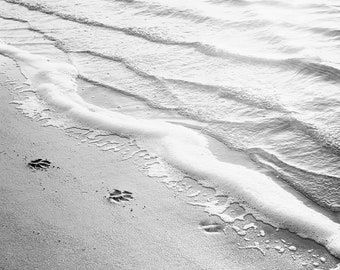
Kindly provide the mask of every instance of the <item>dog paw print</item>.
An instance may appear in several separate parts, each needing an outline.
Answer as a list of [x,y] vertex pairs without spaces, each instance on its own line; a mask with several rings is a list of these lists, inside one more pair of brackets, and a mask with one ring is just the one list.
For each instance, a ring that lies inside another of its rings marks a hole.
[[46,160],[41,159],[38,159],[30,161],[27,165],[31,168],[37,170],[45,170],[50,167],[51,163],[51,162],[45,159]]
[[218,233],[222,231],[223,231],[224,227],[223,225],[216,222],[212,222],[205,220],[200,222],[200,228],[204,230],[205,232],[210,233]]
[[110,192],[108,198],[107,198],[109,202],[114,203],[118,203],[122,201],[129,201],[133,199],[132,193],[128,191],[121,191],[117,189],[116,189],[112,192]]

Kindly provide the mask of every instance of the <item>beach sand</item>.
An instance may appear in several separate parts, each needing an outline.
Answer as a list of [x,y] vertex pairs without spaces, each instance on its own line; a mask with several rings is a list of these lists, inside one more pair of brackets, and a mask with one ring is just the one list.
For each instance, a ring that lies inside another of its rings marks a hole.
[[[293,260],[290,253],[279,254],[274,250],[267,250],[265,257],[257,249],[239,249],[238,243],[244,244],[244,240],[232,230],[208,233],[200,228],[200,224],[216,222],[221,223],[219,219],[207,215],[201,207],[194,207],[155,178],[151,178],[140,172],[132,160],[122,161],[120,153],[104,152],[92,144],[82,143],[66,134],[64,130],[51,127],[42,127],[40,122],[24,116],[11,102],[13,98],[11,92],[25,80],[12,60],[0,56],[1,69],[0,80],[0,176],[0,269],[230,269],[306,269],[299,260]],[[113,189],[126,190],[133,194],[133,200],[121,202],[120,204],[111,203],[105,198]],[[52,166],[46,170],[34,170],[27,167],[28,162],[38,158],[48,159]],[[309,243],[316,250],[325,251],[317,245]],[[334,265],[335,260],[327,260]]]

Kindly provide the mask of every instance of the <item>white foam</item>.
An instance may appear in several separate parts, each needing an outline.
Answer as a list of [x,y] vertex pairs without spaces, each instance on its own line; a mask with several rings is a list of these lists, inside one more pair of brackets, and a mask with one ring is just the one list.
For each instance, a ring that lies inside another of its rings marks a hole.
[[334,266],[336,267],[329,270],[340,270],[340,265],[339,263],[337,266]]
[[244,225],[243,229],[246,230],[251,229],[249,228],[257,229],[257,227],[254,223],[250,223],[245,225]]
[[292,251],[296,251],[298,249],[294,246],[289,246],[288,249]]
[[263,255],[267,254],[265,252],[261,247],[259,243],[260,242],[254,242],[254,245],[245,246],[243,247],[239,247],[239,249],[255,249],[259,250]]
[[230,164],[218,161],[208,148],[208,142],[205,137],[194,131],[184,127],[158,120],[138,119],[92,105],[84,101],[77,93],[77,86],[76,82],[77,72],[73,66],[65,63],[51,63],[46,59],[8,45],[0,43],[0,53],[11,57],[17,61],[26,77],[30,80],[31,86],[44,100],[58,109],[69,117],[95,128],[117,133],[141,139],[148,150],[158,155],[171,164],[192,175],[207,179],[219,185],[224,185],[232,194],[245,201],[259,212],[263,213],[275,223],[282,227],[289,229],[304,237],[311,238],[327,247],[330,252],[340,258],[340,226],[325,215],[307,206],[295,196],[282,188],[267,176],[239,165]]

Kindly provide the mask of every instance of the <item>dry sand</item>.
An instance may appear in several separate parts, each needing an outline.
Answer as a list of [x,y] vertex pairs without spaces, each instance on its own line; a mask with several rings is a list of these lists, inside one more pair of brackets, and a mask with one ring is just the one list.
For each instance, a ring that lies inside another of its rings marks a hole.
[[[146,176],[140,172],[131,160],[122,161],[119,154],[104,152],[92,145],[81,143],[61,130],[51,127],[42,127],[40,123],[25,116],[10,103],[13,98],[10,93],[16,85],[11,81],[24,82],[23,77],[10,59],[0,56],[0,62],[7,67],[1,66],[0,83],[0,239],[0,269],[7,269],[228,269],[305,269],[287,253],[282,255],[270,250],[264,257],[258,250],[239,249],[237,245],[242,239],[232,230],[216,233],[207,233],[199,228],[199,222],[213,220],[199,207],[193,207],[158,180]],[[112,189],[128,190],[133,193],[134,200],[119,204],[109,203],[105,198]],[[29,161],[38,158],[47,158],[54,166],[45,171],[35,171],[26,166]]]

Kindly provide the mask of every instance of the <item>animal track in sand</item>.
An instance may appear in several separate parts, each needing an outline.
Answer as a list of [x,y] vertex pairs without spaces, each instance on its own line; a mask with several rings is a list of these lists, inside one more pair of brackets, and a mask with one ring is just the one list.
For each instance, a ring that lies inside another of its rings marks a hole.
[[51,162],[45,159],[46,160],[41,159],[38,159],[30,161],[27,165],[31,168],[37,170],[45,170],[50,167],[51,163]]
[[213,222],[205,220],[200,222],[200,228],[204,230],[205,232],[210,233],[218,233],[223,231],[224,227],[224,225],[216,222]]
[[133,199],[132,193],[128,191],[121,191],[117,189],[116,189],[112,192],[110,192],[108,197],[107,198],[109,202],[114,203],[118,203],[122,201],[129,201]]

